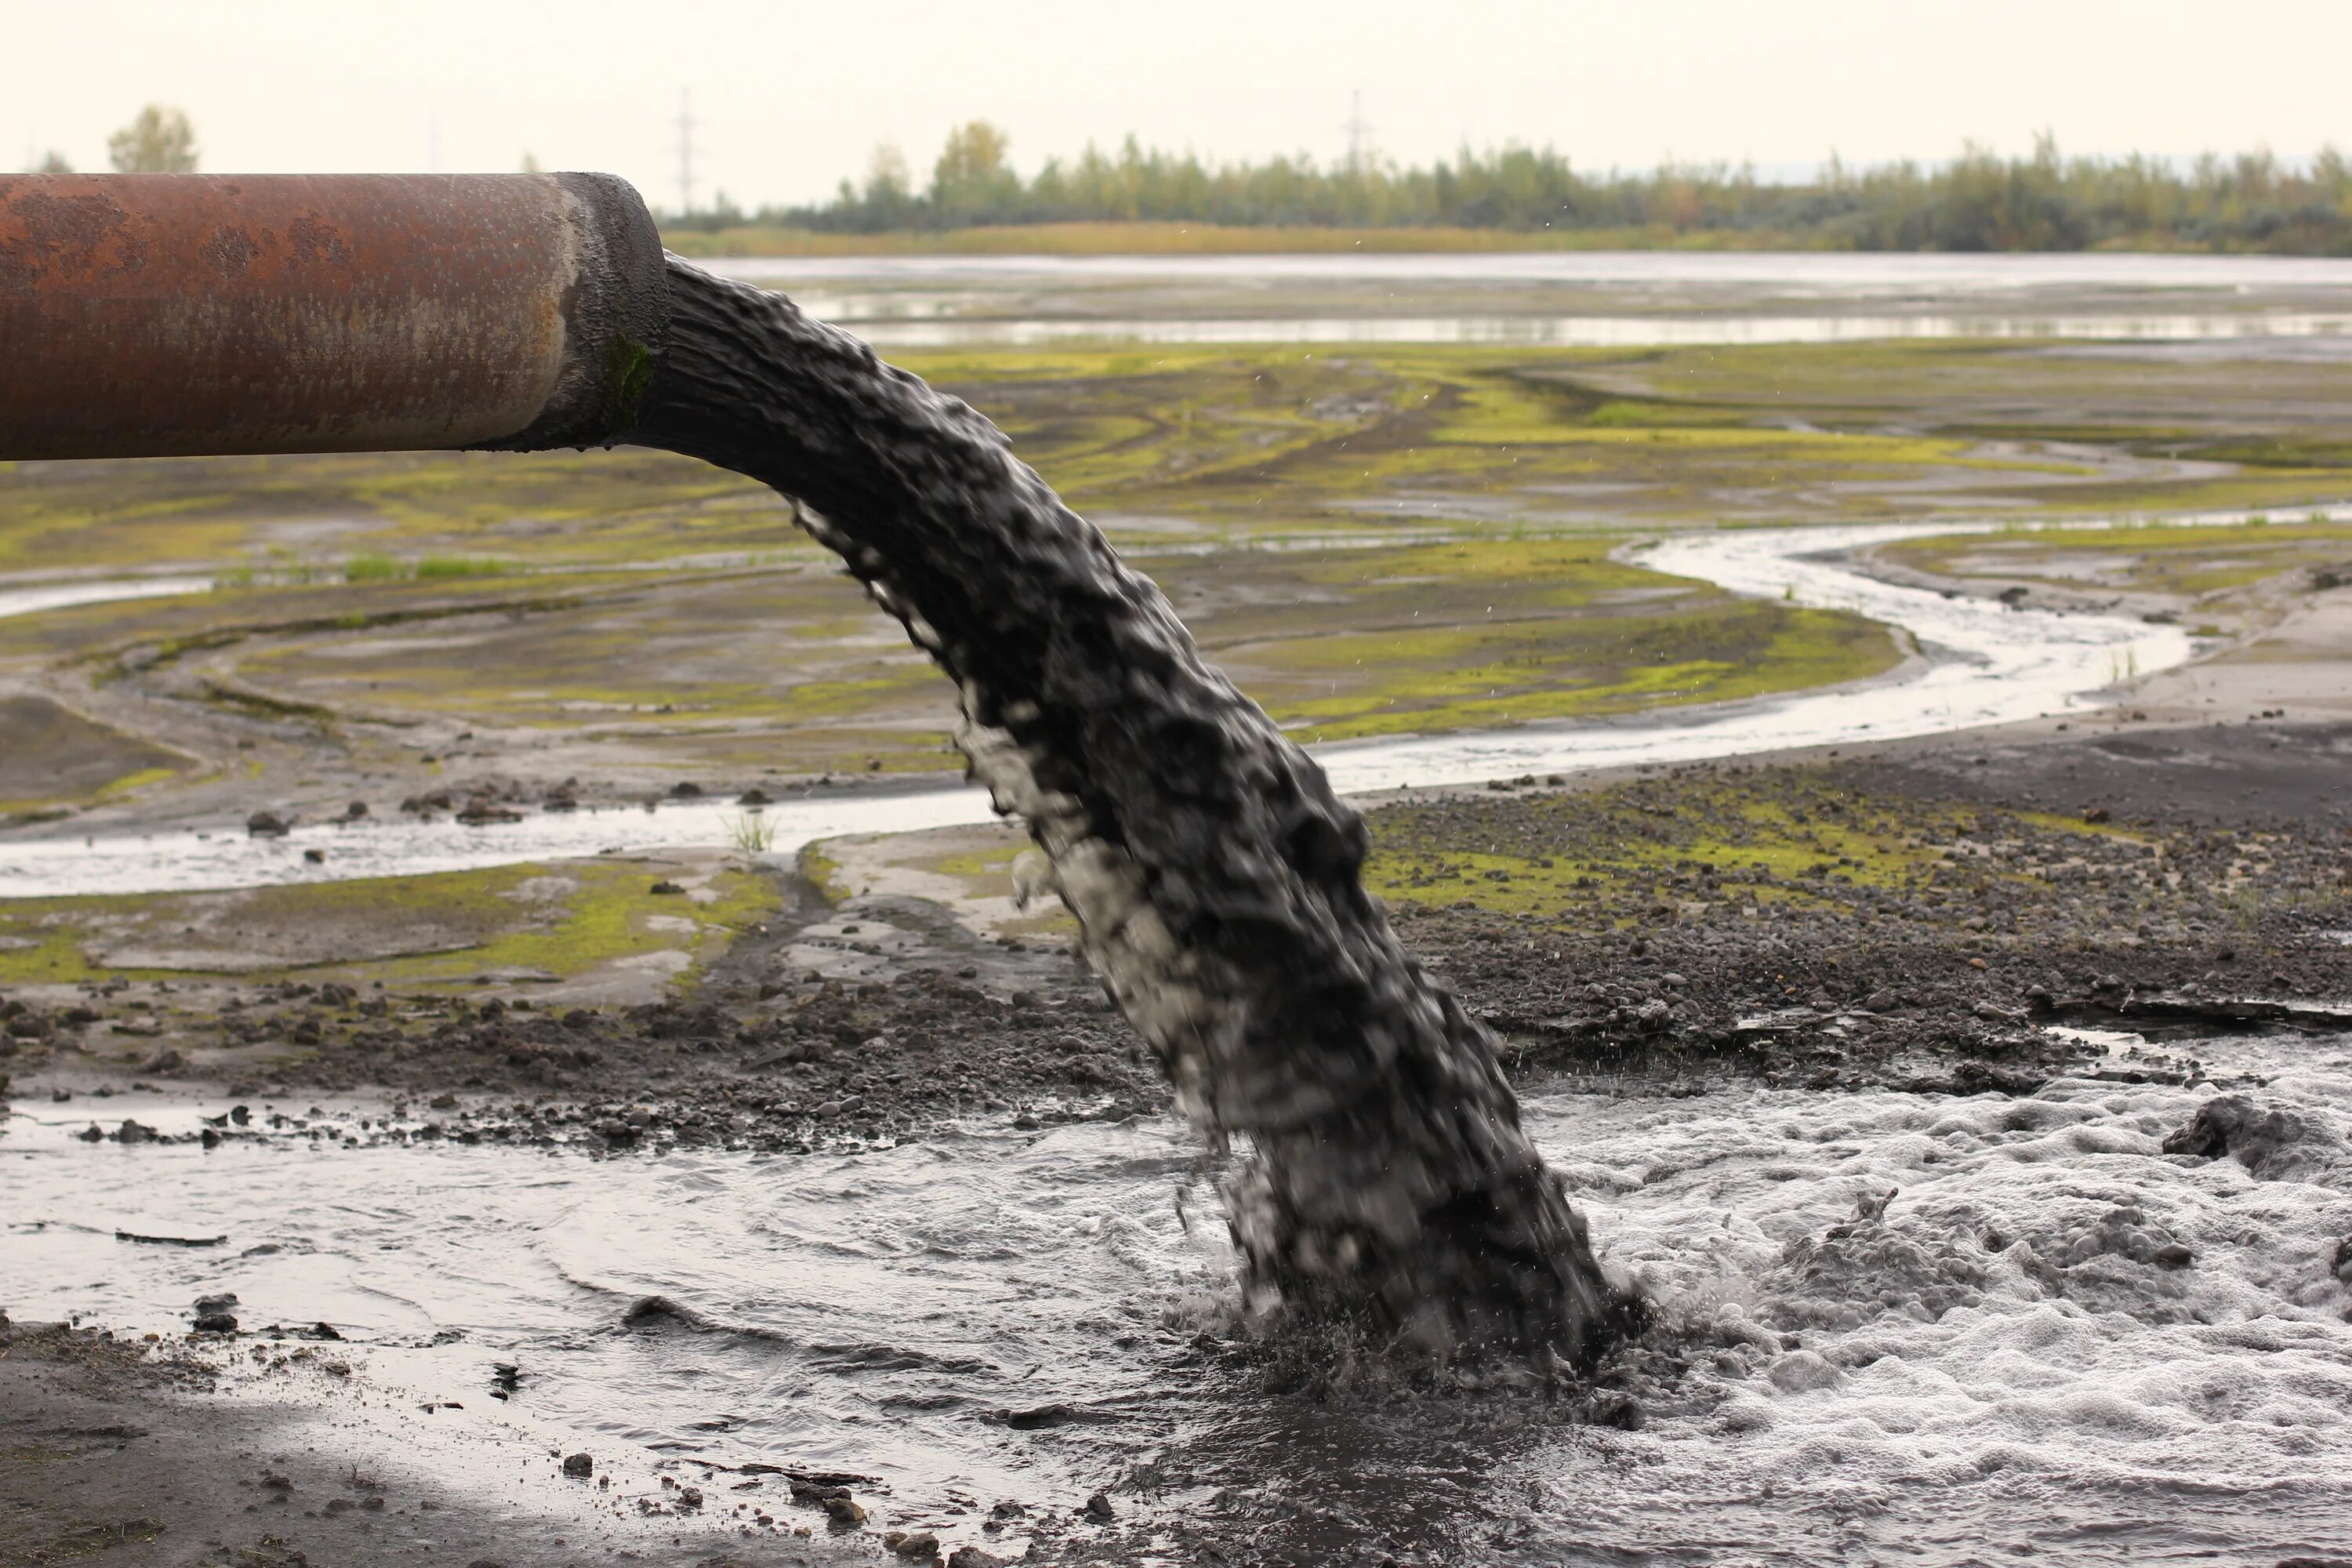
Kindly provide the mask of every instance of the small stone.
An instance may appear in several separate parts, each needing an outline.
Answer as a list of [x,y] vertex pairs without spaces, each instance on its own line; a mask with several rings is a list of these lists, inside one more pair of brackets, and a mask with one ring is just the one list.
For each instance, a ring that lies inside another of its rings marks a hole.
[[653,883],[649,889],[650,894],[665,896],[684,894],[686,890],[684,887],[675,881],[667,879],[661,879]]
[[310,847],[303,850],[303,858],[306,863],[316,865],[324,864],[327,858],[327,852],[321,847]]
[[864,1524],[867,1517],[866,1510],[851,1497],[845,1495],[825,1499],[823,1505],[825,1511],[836,1526],[844,1528],[855,1528]]
[[593,1473],[594,1464],[592,1455],[583,1452],[566,1457],[562,1463],[564,1475],[578,1478],[586,1478]]
[[914,1561],[928,1562],[938,1555],[940,1543],[937,1535],[929,1531],[906,1533],[895,1532],[886,1539],[886,1543],[898,1555]]
[[1871,1013],[1883,1014],[1894,1011],[1901,1005],[1901,997],[1891,989],[1881,989],[1872,993],[1865,1000],[1864,1006]]
[[1089,1519],[1097,1522],[1109,1522],[1117,1518],[1116,1510],[1105,1493],[1097,1491],[1087,1498],[1083,1513]]
[[253,837],[283,837],[291,829],[289,821],[269,811],[262,810],[250,815],[247,823],[247,833]]
[[1796,1394],[1836,1387],[1843,1381],[1843,1373],[1815,1352],[1796,1349],[1782,1356],[1774,1363],[1768,1374],[1772,1384],[1785,1393]]

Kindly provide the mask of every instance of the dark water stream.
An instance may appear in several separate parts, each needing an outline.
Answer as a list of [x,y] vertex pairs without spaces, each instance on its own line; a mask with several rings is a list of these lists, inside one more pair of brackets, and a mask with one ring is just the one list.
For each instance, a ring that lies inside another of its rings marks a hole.
[[1200,655],[1158,588],[1122,563],[1096,528],[1068,510],[980,414],[881,362],[866,344],[809,318],[787,300],[671,261],[669,339],[635,440],[701,458],[767,482],[803,504],[803,520],[958,685],[964,718],[958,740],[1000,811],[1019,815],[1053,862],[1090,961],[1126,1015],[1158,1052],[1187,1113],[1216,1141],[1244,1134],[1255,1152],[1225,1188],[1234,1238],[1253,1275],[1300,1308],[1360,1320],[1441,1355],[1486,1347],[1587,1363],[1633,1309],[1603,1283],[1580,1220],[1527,1140],[1485,1031],[1415,965],[1358,880],[1366,832],[1313,762]]

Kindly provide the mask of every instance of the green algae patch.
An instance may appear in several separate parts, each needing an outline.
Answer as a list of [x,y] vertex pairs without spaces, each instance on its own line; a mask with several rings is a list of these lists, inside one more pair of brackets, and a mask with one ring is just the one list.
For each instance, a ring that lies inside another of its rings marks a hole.
[[19,900],[0,904],[0,984],[187,975],[325,979],[413,987],[463,984],[486,972],[569,980],[610,964],[675,952],[656,967],[681,974],[780,905],[771,879],[753,870],[722,864],[688,876],[686,894],[654,893],[662,868],[617,859],[531,864],[417,876],[298,884],[222,892]]
[[[1293,688],[1328,677],[1329,697],[1291,697],[1268,690],[1263,700],[1276,720],[1309,742],[1412,732],[1433,732],[1628,712],[1663,706],[1735,700],[1867,679],[1896,666],[1904,654],[1885,627],[1847,614],[1746,601],[1670,616],[1623,616],[1586,623],[1550,620],[1486,628],[1330,637],[1293,653],[1286,673]],[[1339,694],[1343,679],[1356,689]]]
[[1373,846],[1363,874],[1367,889],[1389,902],[1570,920],[1604,930],[1674,921],[1726,908],[1757,912],[1874,900],[1939,909],[1979,894],[1990,881],[2039,889],[2063,879],[2094,858],[2141,851],[2150,891],[2161,886],[2162,857],[2157,847],[2123,829],[2071,817],[1879,797],[1856,790],[1834,767],[1693,769],[1591,789],[1534,795],[1493,791],[1383,808],[1368,816]]
[[1700,582],[1660,574],[1620,559],[1608,538],[1473,540],[1394,550],[1301,552],[1259,563],[1248,590],[1180,567],[1167,584],[1208,653],[1297,737],[1312,742],[1604,715],[1672,703],[1725,700],[1867,679],[1896,666],[1905,655],[1885,627],[1851,614],[1730,597]]
[[837,906],[854,894],[839,862],[828,849],[828,841],[814,841],[802,847],[796,859],[796,873],[831,904]]

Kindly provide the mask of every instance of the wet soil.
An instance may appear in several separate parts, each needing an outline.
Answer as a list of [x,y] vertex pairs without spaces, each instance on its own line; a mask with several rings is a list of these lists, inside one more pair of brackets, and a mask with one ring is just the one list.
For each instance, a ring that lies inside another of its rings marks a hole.
[[[507,1478],[453,1474],[437,1484],[354,1463],[289,1409],[235,1392],[218,1377],[217,1361],[244,1348],[233,1336],[204,1333],[151,1347],[96,1328],[57,1323],[11,1324],[0,1316],[0,1568],[97,1562],[131,1568],[300,1568],[418,1560],[499,1568],[558,1568],[591,1558],[699,1568],[751,1568],[871,1558],[870,1553],[828,1541],[821,1529],[801,1537],[751,1537],[722,1545],[705,1531],[689,1542],[639,1530],[615,1548],[597,1527],[552,1518],[506,1498]],[[331,1355],[279,1343],[273,1370],[289,1380],[338,1378]]]

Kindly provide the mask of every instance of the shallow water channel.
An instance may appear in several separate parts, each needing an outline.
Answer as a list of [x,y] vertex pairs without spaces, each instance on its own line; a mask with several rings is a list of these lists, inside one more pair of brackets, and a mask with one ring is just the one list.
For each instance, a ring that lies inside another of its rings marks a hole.
[[[2186,631],[2116,616],[2014,606],[1879,581],[1855,565],[1855,552],[1904,538],[1990,531],[1995,524],[1948,521],[1716,531],[1670,535],[1633,554],[1640,563],[1752,595],[1853,611],[1903,629],[1921,655],[1905,672],[1864,686],[1718,705],[1662,708],[1635,717],[1332,745],[1315,752],[1342,793],[1473,784],[1492,778],[1729,756],[1785,748],[1889,740],[2096,708],[2112,700],[2118,684],[2185,663],[2196,650]],[[709,801],[531,816],[519,823],[475,828],[450,820],[298,824],[286,837],[254,839],[231,822],[216,830],[15,838],[0,842],[0,898],[195,889],[426,872],[646,848],[730,846],[745,813],[733,804]],[[992,815],[982,791],[916,787],[891,790],[809,789],[761,813],[773,856],[789,858],[809,840],[848,833],[898,831],[984,821]],[[2206,524],[2245,521],[2239,513],[2180,520]],[[327,849],[323,865],[305,861],[308,848]]]
[[1516,253],[919,257],[880,258],[719,257],[698,263],[725,276],[789,289],[805,309],[886,348],[1027,346],[1087,340],[1157,343],[1490,343],[1601,348],[1832,342],[1907,338],[2011,338],[2225,344],[2343,340],[2352,330],[2339,294],[2352,272],[2343,259],[2102,255],[2050,257],[1570,251]]
[[[378,1467],[451,1479],[547,1472],[551,1451],[593,1450],[619,1490],[541,1498],[545,1514],[622,1533],[659,1468],[706,1489],[705,1513],[661,1529],[771,1530],[822,1521],[745,1464],[856,1472],[874,1523],[1013,1553],[1031,1532],[1116,1535],[1123,1561],[1192,1561],[1185,1531],[1303,1561],[1347,1561],[1349,1548],[1444,1563],[1671,1562],[2268,1561],[2338,1547],[2352,1508],[2352,1294],[2330,1271],[2352,1221],[2352,1038],[2256,1040],[2201,1049],[2223,1086],[2299,1118],[2305,1135],[2260,1171],[2158,1150],[2216,1089],[2064,1079],[2027,1099],[1729,1089],[1678,1100],[1584,1095],[1532,1099],[1528,1124],[1589,1211],[1605,1261],[1644,1280],[1693,1359],[1689,1373],[1650,1393],[1641,1430],[1583,1427],[1532,1395],[1278,1394],[1233,1350],[1251,1331],[1229,1288],[1222,1218],[1187,1131],[1163,1120],[1014,1130],[1000,1117],[909,1144],[784,1158],[658,1150],[618,1156],[425,1137],[415,1117],[355,1105],[257,1107],[252,1134],[222,1143],[82,1142],[84,1127],[131,1116],[172,1136],[227,1108],[144,1096],[21,1106],[0,1135],[0,1303],[21,1321],[78,1314],[121,1331],[184,1330],[194,1297],[231,1289],[246,1328],[331,1322],[351,1343],[317,1347],[352,1373],[328,1394],[278,1382],[257,1392],[320,1417]],[[1114,1499],[1115,1526],[1073,1518],[1097,1488]],[[488,1396],[498,1361],[522,1369],[509,1402]],[[201,1248],[128,1242],[117,1230],[206,1240]],[[1858,1202],[1893,1189],[1882,1219],[1855,1221]]]

